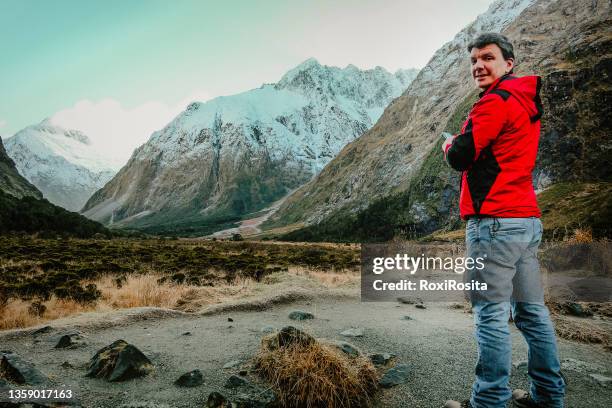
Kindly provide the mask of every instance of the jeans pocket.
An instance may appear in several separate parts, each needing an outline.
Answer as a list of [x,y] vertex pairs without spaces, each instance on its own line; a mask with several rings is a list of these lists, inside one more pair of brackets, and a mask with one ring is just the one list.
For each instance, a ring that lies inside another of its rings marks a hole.
[[506,266],[514,266],[520,258],[522,253],[526,246],[530,241],[527,236],[527,227],[521,224],[509,224],[503,223],[495,223],[489,226],[490,238],[491,236],[489,255],[490,259]]

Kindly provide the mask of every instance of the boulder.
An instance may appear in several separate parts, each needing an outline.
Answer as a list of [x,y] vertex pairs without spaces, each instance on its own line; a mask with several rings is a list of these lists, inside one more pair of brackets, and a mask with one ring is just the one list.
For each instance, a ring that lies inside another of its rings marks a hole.
[[175,385],[183,387],[195,387],[203,384],[204,382],[203,376],[200,370],[196,369],[196,370],[191,371],[180,376],[174,383]]
[[104,378],[111,382],[127,380],[147,375],[153,370],[153,364],[139,349],[123,340],[118,340],[99,350],[92,358],[89,363],[87,377],[91,377]]

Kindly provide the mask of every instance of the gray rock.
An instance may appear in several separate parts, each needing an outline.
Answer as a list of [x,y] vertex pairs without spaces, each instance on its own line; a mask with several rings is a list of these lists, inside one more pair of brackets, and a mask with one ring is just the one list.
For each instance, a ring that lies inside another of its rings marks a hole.
[[254,388],[247,394],[239,394],[232,402],[232,408],[267,408],[276,407],[278,402],[276,395],[271,389],[258,389]]
[[416,301],[410,298],[406,297],[398,297],[397,299],[400,303],[405,304],[413,304],[417,303]]
[[592,373],[593,374],[589,374],[589,376],[593,381],[602,386],[606,387],[612,384],[612,378],[608,377],[605,376],[600,374]]
[[321,339],[322,342],[336,348],[344,353],[350,357],[357,357],[362,354],[360,350],[355,346],[349,343],[344,341],[330,340],[325,340]]
[[40,328],[33,331],[31,334],[35,336],[48,333],[54,330],[53,329],[51,326],[44,326]]
[[408,365],[404,364],[398,364],[398,365],[388,370],[379,381],[379,385],[384,388],[389,388],[403,383],[407,381],[409,376],[410,369]]
[[191,371],[180,376],[174,383],[175,385],[183,387],[195,387],[203,384],[204,382],[203,376],[200,370],[196,369],[196,370]]
[[589,309],[585,309],[583,306],[578,303],[572,302],[566,302],[563,306],[563,307],[567,314],[579,317],[589,317],[593,315],[593,314]]
[[209,394],[206,405],[207,408],[222,408],[227,406],[227,400],[224,395],[223,395],[218,392],[213,392]]
[[226,388],[234,388],[247,385],[248,381],[245,379],[239,376],[235,375],[231,375],[226,382],[225,385]]
[[222,368],[224,369],[228,369],[233,368],[238,366],[243,362],[240,360],[233,360],[224,364]]
[[364,335],[364,329],[362,328],[351,328],[339,333],[343,336],[348,337],[363,337]]
[[605,370],[602,366],[595,364],[571,358],[566,358],[561,360],[561,368],[564,370],[569,370],[578,372],[582,373],[586,373],[596,371]]
[[31,363],[23,359],[15,353],[8,353],[0,352],[0,373],[3,373],[4,379],[12,383],[23,385],[48,385],[50,382],[49,378],[41,372]]
[[289,318],[293,320],[302,320],[313,319],[314,315],[311,313],[299,310],[295,310],[297,311],[293,311],[289,314]]
[[123,381],[147,375],[153,370],[153,365],[149,359],[139,350],[134,346],[122,340],[118,340],[99,350],[92,358],[89,363],[88,368],[87,377],[91,377],[104,378],[111,382],[118,381]]
[[410,316],[406,315],[401,318],[403,320],[415,320]]
[[387,365],[390,361],[396,357],[396,355],[392,353],[373,353],[375,354],[370,354],[369,357],[372,363],[376,366],[383,366]]
[[419,309],[426,309],[426,306],[424,304],[420,303],[418,304],[416,304],[415,307]]
[[79,332],[73,332],[62,335],[55,346],[55,348],[69,348],[71,349],[81,347],[86,345],[84,338]]
[[261,330],[262,333],[267,334],[274,333],[276,330],[276,328],[272,326],[264,326]]

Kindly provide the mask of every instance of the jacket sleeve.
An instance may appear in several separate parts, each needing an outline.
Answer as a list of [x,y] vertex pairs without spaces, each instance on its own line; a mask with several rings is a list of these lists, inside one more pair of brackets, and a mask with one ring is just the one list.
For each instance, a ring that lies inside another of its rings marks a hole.
[[445,155],[447,161],[452,168],[459,171],[467,170],[478,158],[481,151],[492,143],[500,134],[506,121],[506,111],[504,99],[498,95],[494,94],[489,94],[484,97],[475,105],[470,114],[468,122],[462,133],[454,137],[452,144],[446,150]]

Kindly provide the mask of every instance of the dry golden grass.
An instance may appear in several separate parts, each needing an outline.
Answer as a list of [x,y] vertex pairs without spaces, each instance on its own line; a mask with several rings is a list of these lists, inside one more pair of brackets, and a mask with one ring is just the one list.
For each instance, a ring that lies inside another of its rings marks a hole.
[[360,274],[359,270],[345,270],[341,271],[319,270],[295,266],[288,269],[288,273],[298,276],[303,276],[311,279],[325,286],[325,287],[334,288],[358,285],[360,281]]
[[271,335],[262,340],[262,346],[255,360],[255,366],[261,376],[269,382],[275,390],[283,407],[323,407],[330,408],[371,407],[373,400],[373,396],[377,390],[378,376],[375,367],[364,357],[351,358],[333,347],[316,342],[307,345],[297,342],[284,347],[270,347],[274,342]]
[[573,230],[573,234],[565,239],[564,241],[575,244],[593,243],[594,239],[593,238],[592,230],[588,228],[578,228]]
[[119,288],[114,277],[108,276],[86,283],[94,283],[102,293],[101,299],[94,303],[84,304],[68,299],[59,299],[53,296],[47,301],[41,302],[46,308],[42,316],[32,315],[29,310],[32,302],[16,299],[10,300],[4,307],[0,308],[0,330],[29,327],[37,325],[52,320],[91,311],[101,312],[127,308],[142,307],[154,307],[169,308],[186,311],[194,311],[205,305],[225,302],[235,298],[249,295],[257,283],[251,278],[237,277],[233,282],[220,284],[213,287],[203,287],[165,282],[159,285],[158,280],[163,275],[155,273],[140,275],[129,275]]
[[578,342],[601,344],[608,349],[612,343],[612,337],[609,332],[605,330],[593,323],[587,320],[583,320],[571,319],[563,316],[553,315],[553,319],[556,332],[561,337],[569,340],[580,341]]
[[0,330],[29,327],[38,325],[50,320],[53,320],[84,312],[96,310],[96,306],[92,304],[88,305],[84,305],[71,300],[59,299],[53,296],[49,300],[43,303],[46,307],[45,313],[41,316],[32,315],[29,311],[31,303],[19,299],[10,301],[5,306],[0,309]]

